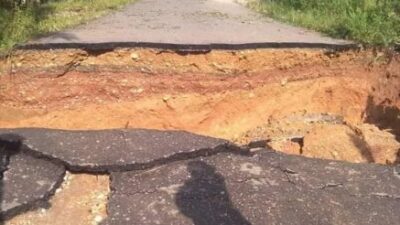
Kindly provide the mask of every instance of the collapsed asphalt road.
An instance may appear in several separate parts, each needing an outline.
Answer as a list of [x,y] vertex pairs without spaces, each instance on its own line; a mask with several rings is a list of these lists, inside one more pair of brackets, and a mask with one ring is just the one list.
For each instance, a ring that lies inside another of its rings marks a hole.
[[108,205],[108,216],[103,224],[315,224],[396,224],[400,219],[400,168],[371,164],[355,164],[285,155],[268,149],[248,149],[235,146],[227,141],[178,131],[163,131],[136,129],[104,130],[100,131],[67,131],[43,129],[1,129],[0,134],[0,150],[10,159],[2,161],[3,178],[2,183],[1,214],[7,218],[45,203],[59,186],[63,180],[65,169],[87,173],[108,173],[111,178],[111,192]]

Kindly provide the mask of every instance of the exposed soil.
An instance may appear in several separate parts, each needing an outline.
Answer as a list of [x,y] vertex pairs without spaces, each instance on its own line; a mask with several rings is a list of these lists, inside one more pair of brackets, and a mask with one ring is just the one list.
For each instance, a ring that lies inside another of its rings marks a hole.
[[54,196],[49,203],[48,208],[42,208],[19,215],[6,222],[6,224],[13,225],[47,225],[52,224],[56,225],[77,224],[86,224],[88,225],[97,224],[105,218],[106,214],[106,206],[109,190],[109,180],[108,176],[102,176],[79,174],[67,174],[65,178],[62,187],[59,188]]
[[[391,164],[399,162],[400,136],[400,57],[395,55],[389,56],[368,51],[334,53],[321,50],[286,50],[218,51],[194,53],[139,49],[121,49],[116,51],[91,53],[79,50],[35,51],[16,52],[12,59],[13,67],[1,60],[3,74],[12,71],[12,75],[0,75],[0,127],[42,127],[67,129],[145,128],[189,130],[196,133],[225,138],[244,145],[256,140],[274,149],[291,154],[301,154],[305,156],[354,162],[368,162]],[[96,213],[80,214],[80,210],[87,212],[97,200],[90,201],[86,204],[80,204],[69,195],[90,196],[93,191],[104,193],[108,180],[103,180],[96,189],[97,180],[88,175],[76,175],[69,185],[53,198],[51,207],[44,217],[40,210],[14,218],[9,224],[44,224],[60,212],[56,209],[65,203],[78,210],[69,210],[69,215],[59,214],[63,218],[81,218],[82,224],[92,224]],[[88,182],[87,188],[78,185],[83,182]],[[81,188],[74,189],[74,184]]]

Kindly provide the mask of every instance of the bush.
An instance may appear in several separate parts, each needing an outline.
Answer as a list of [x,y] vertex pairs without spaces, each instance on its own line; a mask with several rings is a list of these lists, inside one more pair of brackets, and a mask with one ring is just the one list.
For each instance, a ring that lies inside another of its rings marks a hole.
[[0,7],[4,9],[14,9],[24,7],[30,7],[41,4],[48,1],[44,0],[1,0],[0,3]]
[[0,35],[0,49],[12,47],[16,43],[27,40],[25,38],[31,35],[34,31],[43,13],[39,8],[37,2],[15,1],[13,6],[10,0],[7,4],[0,9],[0,16],[1,20],[0,24],[0,28],[2,31]]

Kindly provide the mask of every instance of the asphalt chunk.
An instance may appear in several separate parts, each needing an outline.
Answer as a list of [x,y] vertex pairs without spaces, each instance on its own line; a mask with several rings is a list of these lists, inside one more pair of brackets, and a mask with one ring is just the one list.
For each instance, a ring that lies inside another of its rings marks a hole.
[[46,157],[60,163],[64,163],[69,170],[81,172],[100,172],[143,169],[173,161],[207,155],[229,150],[225,147],[230,144],[228,141],[220,139],[198,135],[183,131],[164,131],[141,129],[121,129],[89,131],[72,131],[45,129],[28,128],[20,129],[6,129],[0,130],[0,135],[3,133],[9,133],[20,136],[22,141],[24,150],[42,157]]
[[10,157],[2,178],[0,182],[0,207],[0,217],[4,218],[8,218],[47,203],[47,201],[59,186],[63,180],[65,170],[63,166],[55,164],[49,161],[37,158],[23,153],[19,153],[11,156]]
[[167,164],[147,171],[121,172],[111,173],[111,193],[108,206],[108,217],[104,224],[191,224],[347,224],[396,224],[400,219],[398,211],[400,204],[400,180],[396,178],[391,167],[372,164],[355,164],[285,155],[268,150],[263,150],[252,156],[231,155],[226,153]]

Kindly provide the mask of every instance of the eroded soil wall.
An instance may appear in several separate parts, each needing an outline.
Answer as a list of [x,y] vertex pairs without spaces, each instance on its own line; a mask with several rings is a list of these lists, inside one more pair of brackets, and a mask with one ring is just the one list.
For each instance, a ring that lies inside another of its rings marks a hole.
[[[290,153],[358,162],[371,161],[382,163],[392,163],[396,161],[400,129],[399,114],[399,56],[367,51],[351,51],[337,52],[320,49],[270,49],[235,51],[199,51],[193,52],[150,49],[118,49],[111,51],[58,50],[46,51],[17,51],[9,59],[1,61],[2,69],[0,96],[0,127],[41,127],[69,129],[144,128],[169,129],[180,129],[228,139],[244,144],[254,140],[267,140],[273,148]],[[349,140],[341,146],[335,140],[345,137]],[[292,141],[293,138],[301,140],[301,144]],[[325,139],[319,135],[330,133]],[[366,151],[379,152],[366,154]],[[378,141],[368,143],[369,139]],[[312,140],[319,142],[315,145]]]

